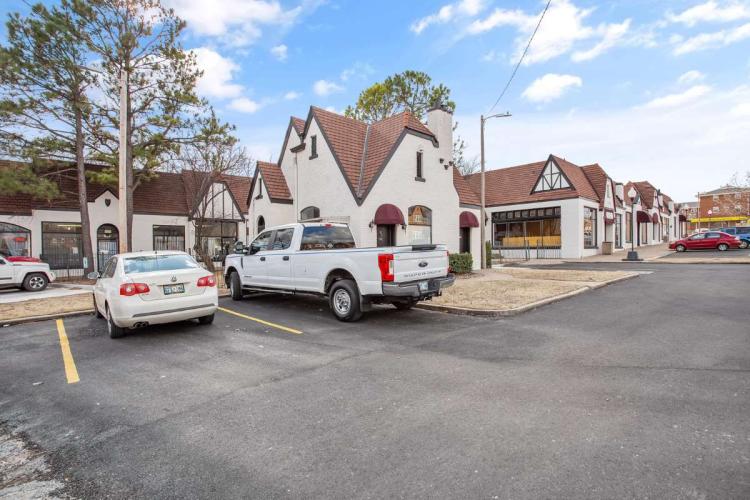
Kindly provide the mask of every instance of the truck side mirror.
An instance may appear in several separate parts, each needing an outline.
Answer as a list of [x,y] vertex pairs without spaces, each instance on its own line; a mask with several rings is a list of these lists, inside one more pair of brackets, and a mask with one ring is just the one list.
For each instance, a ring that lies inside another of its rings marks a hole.
[[100,274],[98,272],[94,271],[91,272],[87,274],[87,278],[91,280],[96,280],[100,278]]

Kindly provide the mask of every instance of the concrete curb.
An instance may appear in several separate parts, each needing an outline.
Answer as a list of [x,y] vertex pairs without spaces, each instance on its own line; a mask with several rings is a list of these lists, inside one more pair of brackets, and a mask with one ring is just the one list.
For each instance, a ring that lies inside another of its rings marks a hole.
[[736,260],[732,258],[710,260],[695,258],[676,259],[664,258],[665,259],[660,259],[650,262],[658,264],[662,263],[667,264],[693,264],[697,265],[702,264],[707,265],[711,264],[738,265],[746,265],[750,264],[750,259]]
[[638,277],[641,274],[632,274],[603,282],[598,282],[594,284],[584,284],[578,289],[514,308],[502,310],[493,310],[465,308],[432,304],[424,302],[419,303],[414,307],[422,309],[452,314],[485,317],[505,317],[514,316],[542,306],[563,300],[589,291],[620,282]]
[[0,321],[0,327],[12,326],[20,324],[50,320],[85,315],[94,315],[94,308],[91,309],[54,314],[28,317],[10,320],[6,320]]

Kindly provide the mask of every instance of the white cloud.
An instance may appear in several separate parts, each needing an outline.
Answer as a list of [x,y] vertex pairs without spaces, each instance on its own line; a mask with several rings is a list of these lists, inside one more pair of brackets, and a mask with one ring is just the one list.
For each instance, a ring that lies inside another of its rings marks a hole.
[[[518,114],[509,120],[491,121],[486,150],[488,168],[497,168],[544,160],[551,152],[580,165],[598,162],[618,182],[647,179],[677,201],[690,201],[696,192],[703,191],[711,180],[729,178],[737,168],[737,159],[744,157],[750,132],[750,115],[740,115],[742,103],[750,103],[750,84],[733,90],[715,91],[690,106],[678,106],[668,110],[636,109],[579,109],[570,117],[567,111]],[[474,125],[480,118],[474,115],[455,116],[459,125],[457,131],[468,143],[467,158],[479,154],[479,128]],[[707,173],[706,165],[711,165],[711,171]],[[738,115],[731,115],[734,108]]]
[[486,53],[482,55],[481,60],[487,62],[492,62],[496,60],[497,56],[495,50],[491,50]]
[[548,102],[561,97],[565,93],[572,88],[581,87],[583,82],[579,76],[555,74],[551,73],[543,76],[537,79],[528,87],[524,91],[522,96],[532,102],[539,103]]
[[290,91],[284,94],[284,99],[287,100],[295,100],[301,97],[301,94],[295,91]]
[[738,104],[732,108],[730,112],[733,116],[740,117],[750,117],[750,102],[744,102]]
[[676,14],[669,12],[666,17],[670,22],[683,24],[690,27],[702,22],[728,22],[750,18],[750,7],[748,4],[736,1],[725,2],[722,4],[714,0],[710,0],[706,2],[692,7],[680,13]]
[[580,62],[592,60],[618,44],[628,32],[631,22],[630,18],[618,24],[601,25],[596,29],[602,33],[602,40],[588,50],[582,51],[577,51],[572,54],[571,59],[576,62]]
[[220,38],[222,42],[234,46],[243,46],[250,45],[262,35],[262,26],[291,26],[303,15],[315,9],[322,2],[314,0],[304,0],[300,5],[286,10],[278,0],[221,0],[220,5],[214,0],[164,0],[165,5],[173,8],[180,17],[188,22],[189,29],[200,35]]
[[241,68],[235,62],[230,59],[207,47],[200,47],[190,50],[195,54],[198,67],[203,70],[203,75],[197,84],[197,92],[204,97],[225,98],[231,98],[239,96],[243,91],[243,86],[232,82],[234,73]]
[[681,55],[693,52],[727,46],[750,38],[750,22],[746,24],[730,29],[709,33],[702,33],[685,39],[679,38],[674,38],[674,45],[673,53],[676,55]]
[[701,81],[705,79],[705,75],[701,72],[697,70],[691,70],[682,74],[678,79],[678,83],[682,85],[686,85],[694,83]]
[[685,105],[697,100],[709,93],[711,87],[704,85],[696,85],[680,93],[671,94],[653,99],[644,105],[645,108],[670,108]]
[[374,68],[369,64],[360,62],[356,62],[353,66],[342,71],[340,75],[340,79],[345,82],[354,77],[361,79],[365,79],[371,75],[375,72]]
[[[616,45],[624,43],[624,37],[630,26],[630,20],[612,24],[602,23],[594,28],[584,23],[595,9],[579,8],[569,0],[558,0],[551,4],[531,45],[524,61],[526,65],[543,62],[570,52],[577,43],[586,40],[599,40],[591,49],[575,52],[571,58],[575,61],[583,61],[593,59]],[[530,36],[536,27],[540,16],[539,12],[527,13],[519,9],[511,10],[497,8],[484,19],[477,19],[468,25],[465,31],[465,35],[478,35],[500,27],[509,26],[514,27],[518,33],[515,42],[515,49],[511,62],[516,61],[526,46]]]
[[231,101],[229,107],[234,110],[250,114],[254,113],[260,109],[261,105],[255,101],[245,97],[240,97]]
[[329,81],[325,80],[317,80],[313,85],[313,90],[316,95],[323,97],[330,95],[330,94],[344,90],[343,87],[334,82]]
[[485,2],[482,0],[462,0],[452,4],[443,5],[437,12],[413,22],[410,28],[414,33],[419,34],[432,24],[443,24],[461,17],[471,17],[477,15],[484,7]]
[[270,49],[270,53],[277,59],[282,62],[286,60],[288,56],[288,48],[284,43],[279,45],[275,46]]

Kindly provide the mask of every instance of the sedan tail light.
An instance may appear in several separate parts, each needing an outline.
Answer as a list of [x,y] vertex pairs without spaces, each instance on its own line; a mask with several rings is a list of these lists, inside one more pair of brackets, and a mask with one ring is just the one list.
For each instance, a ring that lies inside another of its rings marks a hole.
[[144,283],[126,283],[120,285],[120,295],[125,296],[133,296],[133,295],[149,293],[150,289],[148,285]]
[[205,276],[198,279],[197,284],[198,287],[211,287],[216,286],[216,281],[215,276],[211,275],[209,276]]
[[378,265],[380,270],[381,278],[381,282],[390,282],[394,281],[394,264],[393,260],[394,258],[393,254],[378,254]]

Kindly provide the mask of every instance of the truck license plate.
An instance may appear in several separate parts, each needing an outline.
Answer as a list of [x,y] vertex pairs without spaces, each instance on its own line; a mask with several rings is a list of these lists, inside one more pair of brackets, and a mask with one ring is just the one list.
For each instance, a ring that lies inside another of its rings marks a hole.
[[419,285],[419,289],[421,292],[425,292],[428,291],[429,287],[429,282],[425,281],[421,281],[423,282],[419,282],[418,287]]
[[184,293],[184,284],[176,284],[174,285],[166,285],[163,287],[164,293],[164,295],[168,295],[180,293]]

